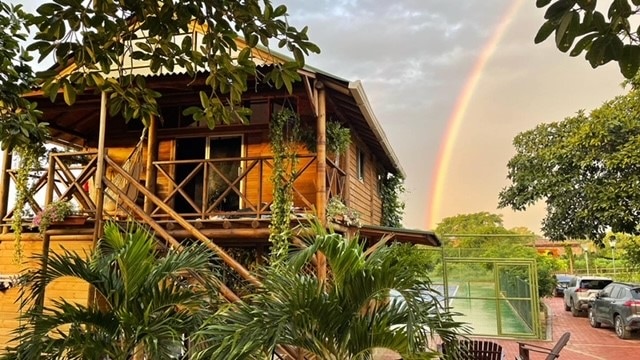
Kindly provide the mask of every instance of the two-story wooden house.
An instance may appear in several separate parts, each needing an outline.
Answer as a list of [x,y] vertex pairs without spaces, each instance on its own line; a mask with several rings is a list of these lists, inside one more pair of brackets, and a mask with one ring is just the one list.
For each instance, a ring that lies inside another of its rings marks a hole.
[[[294,183],[294,214],[316,211],[323,218],[329,199],[338,197],[359,213],[362,225],[358,227],[339,223],[333,224],[338,231],[359,232],[362,239],[374,241],[387,234],[402,242],[439,246],[439,241],[432,232],[381,227],[382,202],[379,190],[380,180],[388,174],[405,175],[373,111],[360,82],[351,82],[313,68],[300,70],[302,81],[296,83],[292,94],[258,82],[251,84],[244,96],[245,105],[252,110],[249,124],[218,125],[213,130],[183,115],[184,108],[199,104],[198,92],[205,88],[204,82],[179,71],[147,77],[147,84],[163,95],[159,100],[160,115],[145,130],[139,121],[126,122],[123,117],[107,117],[105,97],[93,92],[78,94],[75,105],[67,106],[60,95],[54,103],[37,91],[27,95],[44,113],[42,120],[48,122],[52,140],[79,151],[51,154],[45,169],[32,169],[32,184],[36,195],[30,199],[28,206],[35,213],[56,199],[69,198],[89,217],[82,225],[52,225],[43,236],[26,224],[22,235],[25,257],[21,264],[14,261],[14,235],[11,230],[13,204],[9,202],[13,179],[12,154],[5,152],[0,184],[0,273],[6,278],[29,266],[28,255],[64,248],[77,251],[90,250],[99,235],[104,218],[135,219],[148,225],[162,241],[175,246],[186,238],[204,242],[241,276],[250,279],[251,275],[233,255],[232,248],[254,248],[258,254],[268,254],[270,211],[273,187],[270,178],[273,161],[268,125],[273,114],[286,106],[296,111],[304,125],[315,130],[319,139],[317,152],[311,152],[301,145],[298,160],[298,176]],[[326,155],[324,141],[327,121],[336,121],[351,130],[352,142],[346,154],[336,161]],[[10,331],[18,325],[17,289],[9,289],[0,294],[0,343],[7,344]],[[87,301],[87,289],[81,284],[51,284],[47,296]],[[69,165],[68,159],[81,154],[86,160],[82,165]],[[145,73],[144,63],[135,69],[138,73]],[[73,65],[62,71],[74,71]],[[267,61],[259,66],[272,66]],[[231,300],[235,294],[225,293]]]

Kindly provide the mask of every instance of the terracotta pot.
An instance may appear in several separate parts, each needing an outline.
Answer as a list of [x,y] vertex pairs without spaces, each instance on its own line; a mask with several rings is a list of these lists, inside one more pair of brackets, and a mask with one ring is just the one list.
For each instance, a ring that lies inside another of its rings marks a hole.
[[87,217],[88,216],[82,215],[71,215],[66,217],[63,221],[57,222],[53,222],[52,225],[82,225],[86,223]]

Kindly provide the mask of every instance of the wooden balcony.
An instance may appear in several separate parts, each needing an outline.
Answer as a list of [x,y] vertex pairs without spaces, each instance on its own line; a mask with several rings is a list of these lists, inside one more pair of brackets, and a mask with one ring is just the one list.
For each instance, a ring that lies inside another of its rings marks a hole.
[[[273,168],[273,158],[268,156],[170,161],[157,161],[153,163],[155,182],[150,187],[146,184],[143,164],[118,164],[106,155],[102,191],[95,180],[97,169],[97,154],[93,152],[51,154],[47,169],[34,169],[31,173],[31,192],[26,205],[27,214],[26,219],[42,210],[46,205],[46,193],[50,192],[52,200],[69,199],[74,203],[78,212],[87,214],[91,220],[96,218],[98,192],[104,193],[102,219],[135,219],[147,223],[154,228],[163,228],[179,237],[181,233],[190,234],[180,223],[186,221],[199,228],[224,229],[228,230],[245,228],[244,233],[236,230],[235,234],[244,234],[249,237],[260,237],[266,233],[257,229],[266,229],[271,215],[272,193],[271,173]],[[293,180],[294,202],[293,216],[315,211],[315,184],[317,159],[315,155],[300,155]],[[345,193],[346,173],[327,159],[326,186],[326,199],[336,196],[343,197]],[[9,205],[1,223],[6,234],[12,221],[13,207]],[[79,155],[88,159],[87,165],[69,165],[70,159]],[[9,169],[12,188],[15,181],[16,169]],[[28,233],[30,223],[25,222],[24,228]],[[82,226],[88,231],[92,221]],[[52,227],[52,233],[60,231]],[[211,233],[206,236],[216,237]]]

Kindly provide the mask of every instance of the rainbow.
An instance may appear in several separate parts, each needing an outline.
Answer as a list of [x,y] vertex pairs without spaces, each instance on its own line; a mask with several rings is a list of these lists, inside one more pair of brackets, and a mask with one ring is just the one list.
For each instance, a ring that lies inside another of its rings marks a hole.
[[454,147],[471,99],[480,81],[485,67],[497,48],[508,27],[525,0],[514,0],[504,13],[489,39],[488,39],[471,71],[469,76],[461,92],[458,97],[452,112],[448,120],[444,138],[439,150],[438,157],[434,168],[432,182],[431,199],[427,202],[429,206],[427,217],[427,228],[433,229],[441,219],[440,211],[443,203],[443,194],[445,186]]

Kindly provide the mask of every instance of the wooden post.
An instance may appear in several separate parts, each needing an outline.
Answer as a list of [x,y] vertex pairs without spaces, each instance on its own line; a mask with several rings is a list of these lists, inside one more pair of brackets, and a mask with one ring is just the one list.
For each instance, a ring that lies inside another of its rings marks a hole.
[[[102,237],[103,227],[104,183],[103,179],[105,172],[105,156],[106,152],[105,147],[106,128],[107,108],[107,93],[102,90],[101,97],[99,122],[99,133],[97,159],[95,178],[94,184],[95,182],[96,208],[92,251],[96,248],[98,241]],[[88,302],[88,306],[91,306],[98,301],[96,290],[91,286],[89,289]]]
[[[146,186],[152,194],[156,195],[156,188],[157,170],[154,163],[158,158],[157,121],[158,123],[156,116],[152,116],[148,129],[147,148],[146,176],[145,181]],[[144,210],[147,214],[151,214],[154,208],[153,203],[149,197],[145,197],[144,206]]]
[[[48,164],[47,187],[45,195],[45,200],[44,205],[45,207],[53,201],[53,196],[55,184],[55,161],[50,153]],[[46,274],[48,266],[48,262],[50,246],[50,241],[51,235],[45,233],[43,236],[42,253],[42,264],[41,269],[43,278],[46,278]],[[42,313],[44,307],[46,287],[42,287],[37,299],[37,312]]]
[[[8,172],[11,168],[12,157],[12,153],[7,149],[3,150],[2,166],[0,176],[0,221],[5,218],[7,214],[8,206],[8,202],[10,182],[10,177]],[[2,233],[9,233],[9,227],[4,225]]]
[[107,93],[103,91],[101,93],[100,118],[97,161],[95,179],[96,207],[95,225],[94,232],[94,239],[93,248],[95,248],[98,240],[102,236],[103,226],[104,185],[103,180],[105,172],[105,157],[106,153],[105,146],[107,107]]
[[[318,80],[314,87],[318,90],[317,140],[317,174],[316,205],[317,215],[320,221],[324,224],[326,223],[326,206],[327,202],[326,195],[327,194],[326,187],[326,92],[324,84]],[[318,277],[321,282],[324,282],[326,278],[326,258],[324,254],[318,252],[317,257],[317,265]]]

